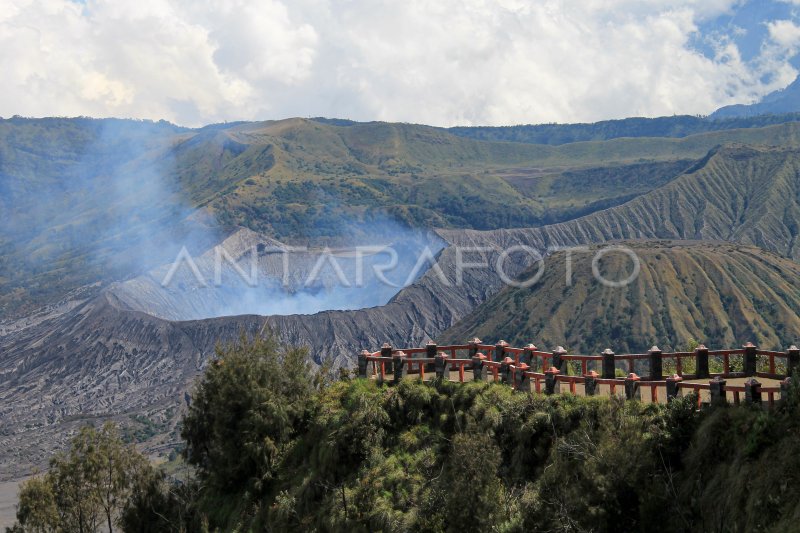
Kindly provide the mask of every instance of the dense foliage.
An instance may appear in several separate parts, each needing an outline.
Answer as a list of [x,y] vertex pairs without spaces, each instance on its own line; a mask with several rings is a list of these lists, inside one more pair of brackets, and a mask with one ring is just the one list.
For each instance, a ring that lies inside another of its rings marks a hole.
[[189,411],[184,420],[183,435],[187,442],[186,455],[188,461],[198,467],[199,479],[208,490],[221,495],[243,491],[253,495],[262,495],[277,474],[281,459],[287,446],[304,425],[310,411],[314,385],[309,378],[311,371],[306,350],[294,349],[281,352],[272,337],[247,342],[244,338],[236,345],[218,351],[218,356],[196,388]]
[[[395,387],[346,376],[331,381],[325,372],[312,372],[300,350],[283,350],[270,340],[243,341],[222,351],[197,386],[184,424],[185,457],[197,469],[194,482],[171,486],[156,475],[133,485],[119,522],[125,531],[644,531],[790,531],[800,515],[800,498],[794,488],[800,480],[798,403],[796,390],[780,408],[770,412],[745,406],[695,410],[695,398],[687,397],[666,406],[599,397],[581,398],[566,394],[552,397],[515,393],[508,386],[483,383],[418,382],[412,378]],[[51,531],[49,525],[61,511],[61,486],[52,482],[60,476],[52,472],[25,484],[22,501],[38,500],[35,519],[30,507],[20,505],[20,531]],[[76,439],[71,454],[90,456]]]
[[125,522],[126,509],[130,504],[138,501],[137,494],[161,478],[144,456],[131,447],[124,444],[114,424],[108,423],[98,430],[90,426],[83,427],[72,440],[69,451],[55,456],[50,463],[50,469],[45,475],[33,477],[21,486],[17,516],[19,522],[12,531],[44,532],[48,531],[89,532],[101,529],[112,532],[118,524]]
[[[799,508],[800,501],[788,488],[800,467],[792,452],[798,425],[791,404],[772,414],[742,407],[697,412],[690,396],[667,407],[599,398],[516,394],[505,386],[489,384],[419,383],[411,379],[393,388],[362,380],[343,379],[328,384],[308,371],[292,351],[283,352],[268,342],[242,343],[210,370],[199,386],[186,427],[188,457],[198,468],[202,505],[210,527],[223,530],[474,531],[590,531],[646,530],[656,526],[671,531],[717,528],[721,523],[744,530],[782,528]],[[192,449],[221,447],[230,437],[224,432],[197,440],[190,431],[197,423],[215,421],[219,412],[227,413],[225,425],[243,424],[226,458],[215,461],[193,458]],[[283,378],[269,377],[266,368],[281,362]],[[260,441],[262,464],[255,463],[250,450]],[[253,433],[251,420],[268,421]],[[764,486],[757,494],[747,488],[754,482]],[[754,512],[767,501],[772,502],[768,512]],[[747,481],[737,477],[740,470],[751,474]]]

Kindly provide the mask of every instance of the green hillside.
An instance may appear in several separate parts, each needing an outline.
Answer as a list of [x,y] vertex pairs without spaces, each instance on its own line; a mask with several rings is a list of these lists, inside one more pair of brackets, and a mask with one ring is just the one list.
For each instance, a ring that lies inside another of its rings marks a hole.
[[800,128],[796,123],[702,134],[680,139],[621,139],[554,146],[486,142],[458,137],[436,128],[404,124],[373,123],[338,126],[300,119],[261,123],[240,123],[189,130],[161,122],[78,119],[18,119],[0,120],[0,207],[4,215],[0,225],[0,314],[19,313],[52,301],[83,285],[128,277],[173,259],[182,244],[198,251],[216,240],[219,234],[241,225],[289,242],[325,242],[345,236],[352,240],[369,232],[392,232],[394,222],[409,226],[484,229],[539,226],[567,220],[626,202],[670,181],[715,146],[732,142],[795,146]]
[[590,243],[616,239],[647,238],[727,240],[753,245],[796,259],[800,256],[796,243],[800,216],[800,152],[795,148],[760,148],[732,145],[714,150],[696,166],[667,184],[620,206],[560,225],[544,228],[550,236],[567,233],[572,234],[575,242]]
[[[537,226],[571,218],[620,203],[663,184],[718,144],[740,143],[791,146],[798,144],[800,126],[794,123],[759,129],[735,130],[698,135],[682,139],[620,139],[604,142],[577,143],[555,147],[509,143],[489,143],[455,137],[435,128],[398,124],[375,123],[335,126],[297,119],[273,123],[244,124],[218,134],[251,148],[222,169],[221,176],[231,170],[237,170],[224,193],[208,202],[226,224],[242,225],[283,238],[329,236],[357,221],[384,214],[412,225],[484,229]],[[256,146],[272,146],[275,165],[242,181],[240,169],[249,167],[248,153]]]
[[[490,342],[501,339],[520,346],[531,342],[548,350],[562,344],[573,353],[595,354],[610,346],[618,353],[642,353],[654,344],[665,350],[683,350],[694,340],[712,347],[734,347],[749,340],[767,349],[784,349],[800,340],[800,264],[753,247],[705,242],[640,241],[621,243],[632,249],[640,259],[641,273],[630,285],[621,288],[604,286],[594,278],[591,264],[594,253],[573,253],[572,283],[567,285],[565,252],[556,253],[546,259],[544,273],[538,283],[528,288],[507,287],[437,339],[443,344],[461,343],[475,335]],[[608,280],[623,280],[633,273],[633,263],[627,255],[615,251],[604,256],[599,263],[600,273]],[[519,278],[528,279],[538,270],[538,266]]]

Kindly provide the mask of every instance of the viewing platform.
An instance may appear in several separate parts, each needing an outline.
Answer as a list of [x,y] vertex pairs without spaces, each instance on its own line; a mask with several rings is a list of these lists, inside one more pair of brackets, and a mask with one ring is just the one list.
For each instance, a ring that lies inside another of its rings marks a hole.
[[432,380],[445,379],[455,382],[480,380],[507,384],[517,391],[549,394],[568,393],[584,396],[613,395],[649,403],[667,403],[676,397],[696,393],[698,406],[717,402],[766,404],[771,407],[786,396],[791,384],[790,374],[800,365],[800,349],[793,345],[785,352],[761,350],[749,341],[739,349],[711,350],[700,344],[691,352],[663,352],[655,345],[647,353],[631,354],[616,354],[608,348],[598,355],[570,354],[560,346],[551,352],[541,351],[532,343],[522,348],[512,347],[502,340],[493,345],[476,338],[466,344],[441,346],[431,343],[422,348],[395,349],[387,343],[377,352],[362,351],[358,357],[358,377],[393,383],[406,379]]

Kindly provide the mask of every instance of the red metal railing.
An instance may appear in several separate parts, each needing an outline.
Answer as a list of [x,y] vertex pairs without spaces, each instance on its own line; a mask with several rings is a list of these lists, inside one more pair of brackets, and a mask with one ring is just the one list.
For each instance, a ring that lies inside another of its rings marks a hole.
[[[362,377],[372,377],[384,381],[390,377],[395,380],[404,375],[418,375],[421,380],[437,376],[451,379],[451,372],[457,372],[456,382],[467,382],[467,371],[476,371],[476,363],[480,368],[481,379],[508,382],[512,387],[541,392],[549,377],[551,386],[575,394],[590,379],[613,395],[624,389],[627,395],[635,394],[655,402],[671,399],[668,384],[670,379],[674,382],[673,396],[677,391],[697,393],[698,403],[711,394],[713,381],[697,382],[702,380],[750,377],[785,381],[779,384],[763,384],[749,380],[743,384],[717,385],[714,393],[731,399],[736,404],[741,403],[743,395],[751,402],[765,396],[768,404],[772,407],[788,385],[787,374],[800,364],[800,350],[793,345],[785,352],[761,350],[749,343],[740,349],[724,350],[708,350],[701,345],[694,352],[662,352],[655,347],[647,353],[617,354],[607,351],[599,355],[568,354],[561,346],[552,352],[541,351],[531,344],[524,348],[510,347],[503,340],[492,346],[476,340],[468,344],[440,346],[430,344],[423,348],[394,349],[386,343],[378,352],[362,352],[359,357],[359,371]],[[674,365],[674,374],[665,380],[661,374],[665,361]],[[694,373],[685,374],[686,359],[694,363]],[[640,378],[635,372],[647,366],[648,375]],[[622,365],[628,378],[617,377],[616,372]],[[713,361],[722,371],[713,372],[707,367]],[[570,373],[571,368],[580,368],[579,374]],[[598,377],[597,370],[602,370],[604,375]],[[700,359],[704,362],[701,371]]]

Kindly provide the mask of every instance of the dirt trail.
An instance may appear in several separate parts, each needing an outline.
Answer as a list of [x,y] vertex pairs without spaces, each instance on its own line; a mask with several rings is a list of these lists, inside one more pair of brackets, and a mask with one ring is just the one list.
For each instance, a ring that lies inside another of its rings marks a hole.
[[25,480],[19,480],[15,481],[0,482],[0,531],[4,531],[6,527],[12,526],[16,517],[16,509],[18,485]]

